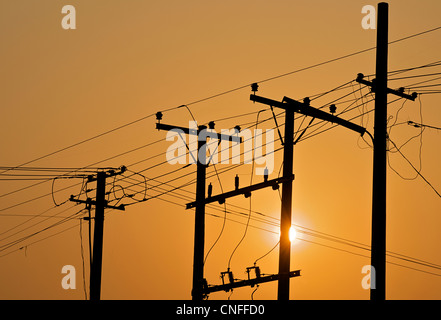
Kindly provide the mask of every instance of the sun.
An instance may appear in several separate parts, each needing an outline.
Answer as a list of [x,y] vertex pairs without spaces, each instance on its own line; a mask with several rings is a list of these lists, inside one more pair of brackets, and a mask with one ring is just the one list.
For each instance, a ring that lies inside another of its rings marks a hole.
[[295,228],[292,225],[289,230],[289,239],[292,244],[295,240],[297,236],[297,232]]
[[[293,227],[295,226],[291,226],[289,230],[289,241],[292,243],[296,240],[297,236],[297,232],[295,228]],[[280,240],[280,231],[279,229],[278,236]]]

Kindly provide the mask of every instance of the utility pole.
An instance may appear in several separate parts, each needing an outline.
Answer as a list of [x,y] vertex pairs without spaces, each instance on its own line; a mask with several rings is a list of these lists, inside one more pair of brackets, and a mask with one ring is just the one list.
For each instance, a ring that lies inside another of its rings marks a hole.
[[106,172],[98,172],[97,177],[96,203],[95,210],[94,228],[93,255],[93,260],[91,269],[90,274],[90,300],[100,300],[101,290],[102,261],[103,243],[104,212],[105,204],[105,196]]
[[370,82],[363,79],[363,74],[358,74],[356,81],[363,84],[370,86],[375,95],[374,135],[373,140],[373,183],[372,206],[372,223],[371,246],[371,266],[373,266],[375,271],[375,277],[370,280],[375,282],[375,289],[371,288],[370,293],[370,299],[374,301],[384,301],[386,297],[386,217],[386,196],[387,152],[387,94],[390,93],[414,101],[417,96],[415,92],[410,95],[404,93],[404,88],[394,90],[387,87],[388,53],[388,3],[382,2],[378,4],[376,67],[376,77],[375,81]]
[[[271,106],[280,108],[285,110],[284,155],[283,166],[283,177],[286,178],[293,175],[293,153],[294,111],[302,114],[341,125],[362,135],[366,132],[365,128],[318,109],[311,107],[309,98],[305,98],[303,103],[284,96],[282,102],[262,97],[252,94],[250,100]],[[292,181],[284,181],[282,186],[281,231],[279,257],[278,300],[289,300],[289,290],[290,254],[291,248],[289,238],[289,229],[292,223],[291,219],[292,203]],[[333,108],[331,112],[336,112]]]
[[[290,266],[291,243],[289,237],[289,231],[292,224],[292,180],[285,180],[282,185],[282,196],[280,234],[279,255],[279,267],[278,290],[278,300],[289,300],[290,276],[289,278]],[[284,145],[283,164],[283,177],[286,178],[293,176],[293,172],[294,118],[294,109],[291,105],[280,103],[273,103],[268,99],[257,96],[253,93],[249,98],[255,102],[259,102],[284,109],[285,113]]]
[[[290,264],[291,242],[289,238],[289,231],[292,224],[292,180],[283,182],[282,187],[281,221],[280,230],[279,259],[279,270],[278,291],[278,300],[289,300],[290,284],[290,279],[289,275],[290,269]],[[283,165],[283,177],[285,178],[293,175],[293,162],[294,112],[293,108],[285,108],[285,115],[284,142]]]
[[[202,290],[204,281],[204,257],[205,235],[205,203],[202,201],[205,199],[206,175],[206,168],[205,159],[206,155],[205,152],[199,153],[205,145],[206,141],[202,141],[198,139],[198,154],[197,169],[196,192],[195,226],[194,237],[193,281],[192,299],[195,301],[199,301],[203,300],[203,294]],[[202,127],[201,126],[200,130],[207,129]],[[202,155],[204,159],[199,158]]]
[[[159,122],[162,120],[162,113],[158,112],[156,115],[157,120],[156,129],[169,131],[172,130],[185,133],[188,135],[198,135],[198,142],[197,159],[195,159],[197,164],[196,174],[197,178],[196,185],[196,198],[194,242],[194,248],[192,293],[192,300],[197,301],[202,301],[204,296],[203,289],[205,283],[204,274],[204,258],[205,236],[205,188],[206,170],[209,161],[206,160],[207,137],[220,140],[227,140],[240,143],[241,139],[238,135],[234,136],[225,135],[207,131],[207,126],[199,126],[197,130],[183,127],[167,125]],[[214,124],[212,121],[210,129],[214,129]],[[190,155],[192,155],[192,151],[189,149]],[[182,138],[181,134],[177,134]]]
[[90,274],[90,300],[95,301],[100,300],[101,294],[102,263],[103,245],[104,209],[106,208],[111,208],[124,211],[125,209],[124,205],[117,206],[109,206],[105,198],[105,194],[106,178],[121,174],[127,169],[123,165],[119,173],[112,170],[105,172],[98,172],[95,178],[94,176],[88,176],[88,182],[97,181],[96,199],[94,202],[89,198],[86,200],[75,199],[73,195],[70,197],[70,201],[87,204],[85,206],[95,205],[94,227],[93,244],[93,253]]
[[375,284],[376,288],[370,290],[370,294],[371,300],[380,301],[385,300],[385,282],[386,260],[386,191],[387,131],[387,86],[388,42],[388,4],[383,2],[378,4],[377,37],[376,66],[375,110],[374,121],[374,132],[373,179],[372,218],[371,253],[371,264],[375,269]]

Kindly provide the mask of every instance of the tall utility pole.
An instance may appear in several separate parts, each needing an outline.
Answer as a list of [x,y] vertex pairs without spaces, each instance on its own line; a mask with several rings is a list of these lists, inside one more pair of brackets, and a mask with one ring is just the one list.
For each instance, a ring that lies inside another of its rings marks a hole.
[[280,228],[279,261],[278,288],[278,300],[289,300],[290,279],[289,275],[290,269],[290,263],[291,243],[289,237],[289,231],[292,224],[292,181],[286,178],[293,176],[293,162],[294,114],[295,108],[290,104],[275,101],[252,94],[250,100],[261,103],[280,108],[285,110],[284,148],[283,163],[283,178],[287,179],[283,182],[282,187],[281,223]]
[[370,290],[370,294],[371,300],[381,301],[385,299],[385,281],[386,259],[386,194],[387,138],[387,80],[388,58],[388,3],[382,2],[378,4],[377,31],[376,70],[375,95],[374,135],[373,168],[373,187],[372,210],[371,260],[371,264],[375,269],[375,284],[376,288]]
[[[162,113],[158,112],[156,115],[157,120],[156,129],[160,130],[175,131],[182,138],[181,133],[198,136],[198,142],[197,159],[194,159],[197,164],[196,199],[194,245],[193,274],[192,300],[199,301],[203,300],[204,294],[203,288],[205,283],[204,278],[204,257],[205,235],[205,188],[206,170],[209,161],[206,161],[207,137],[220,140],[227,140],[240,143],[241,139],[238,135],[231,136],[208,131],[206,126],[198,126],[198,129],[193,129],[163,124],[159,122],[162,118]],[[193,150],[189,150],[191,156]],[[214,122],[213,125],[210,129],[214,129]]]
[[102,261],[103,243],[104,212],[104,208],[106,203],[105,198],[106,172],[98,172],[97,177],[97,182],[95,214],[94,222],[93,255],[93,259],[90,274],[90,300],[100,300],[101,290]]
[[376,272],[371,274],[372,277],[370,281],[375,281],[375,288],[371,287],[370,294],[371,301],[384,301],[386,297],[386,206],[387,142],[388,138],[387,131],[387,94],[391,93],[414,101],[417,95],[415,92],[411,95],[404,94],[404,89],[396,90],[389,89],[387,85],[388,59],[388,16],[389,8],[388,3],[382,2],[378,4],[377,31],[376,72],[375,84],[363,81],[359,74],[357,81],[371,86],[375,94],[374,136],[373,143],[373,183],[372,206],[372,223],[371,246],[371,264]]
[[372,206],[371,261],[371,265],[376,272],[371,274],[371,281],[375,281],[375,288],[371,287],[370,294],[371,300],[378,301],[384,301],[386,290],[386,194],[387,141],[388,139],[387,128],[387,94],[390,93],[409,100],[415,101],[418,95],[415,91],[411,95],[404,93],[405,88],[400,88],[396,90],[387,87],[388,51],[388,3],[382,2],[378,4],[376,67],[376,77],[375,81],[368,81],[363,79],[363,74],[359,73],[356,80],[358,82],[370,86],[375,95],[374,135],[373,140],[373,183]]
[[91,199],[83,200],[75,199],[73,195],[70,197],[70,201],[87,204],[85,206],[95,205],[94,227],[93,244],[93,254],[91,263],[90,278],[90,299],[95,301],[100,300],[101,294],[102,263],[103,247],[104,208],[110,208],[120,210],[125,210],[124,205],[116,206],[109,206],[105,198],[105,194],[106,178],[121,174],[126,171],[126,167],[122,166],[120,171],[116,173],[113,169],[107,172],[97,172],[96,177],[92,176],[88,176],[88,182],[97,181],[96,200],[94,201]]
[[[281,220],[280,231],[279,258],[279,269],[278,292],[278,300],[289,300],[290,284],[290,279],[289,275],[290,269],[290,263],[291,243],[289,237],[289,231],[292,224],[292,180],[283,181],[282,188]],[[293,148],[294,126],[294,108],[286,108],[285,111],[284,147],[283,162],[283,177],[286,178],[293,175]]]
[[200,152],[204,146],[206,142],[198,139],[198,154],[197,169],[196,192],[195,224],[194,239],[193,280],[192,300],[199,301],[203,300],[203,292],[202,290],[204,282],[204,255],[205,233],[205,206],[204,199],[205,201],[206,173],[206,168],[205,159],[201,159],[200,156],[206,157],[205,152]]
[[[293,164],[293,151],[294,111],[302,114],[341,125],[362,135],[366,132],[366,129],[343,119],[310,106],[310,98],[305,98],[303,103],[292,99],[288,97],[284,97],[282,102],[277,101],[252,94],[250,100],[271,106],[280,108],[285,110],[285,119],[284,162],[283,179],[292,176]],[[279,256],[279,269],[278,300],[289,300],[289,284],[290,252],[289,229],[291,225],[292,191],[292,181],[284,181],[282,187],[281,229],[280,247]]]

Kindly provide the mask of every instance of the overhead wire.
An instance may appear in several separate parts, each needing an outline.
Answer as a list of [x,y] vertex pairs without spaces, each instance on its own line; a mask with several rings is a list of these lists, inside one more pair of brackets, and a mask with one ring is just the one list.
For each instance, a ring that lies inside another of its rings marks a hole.
[[[121,129],[132,125],[154,116],[156,114],[150,114],[104,132],[68,146],[39,157],[3,171],[1,173],[11,170],[13,170],[26,165],[43,159],[53,155],[72,148],[98,138]],[[257,83],[262,83],[270,81],[317,67],[337,61],[363,53],[373,50],[377,47],[374,46],[335,58],[331,59],[306,67],[298,69],[285,73],[258,81]],[[230,93],[249,87],[252,84],[247,84],[216,94],[182,105],[175,107],[171,107],[163,110],[160,112],[165,112],[179,108],[186,107],[209,100]],[[387,44],[393,44],[429,33],[436,31],[441,29],[441,26],[436,27],[391,41]]]
[[[333,90],[328,91],[331,92]],[[167,173],[170,174],[170,173],[171,172]],[[339,87],[341,87],[340,85]],[[270,119],[270,118],[269,117],[269,119]]]
[[[310,228],[307,228],[297,224],[294,224],[298,231],[299,232],[309,236],[317,237],[323,240],[329,241],[336,242],[340,244],[351,246],[355,248],[360,249],[367,251],[370,251],[370,246],[359,242],[321,232]],[[415,258],[388,250],[386,254],[390,257],[427,267],[433,268],[441,270],[441,265]],[[360,254],[347,250],[339,248],[328,246],[330,247],[341,251],[345,251],[352,254],[356,254],[361,256],[370,257],[370,256]],[[248,226],[259,229],[265,231],[277,234],[277,232],[262,228],[251,225]],[[268,253],[261,257],[256,260],[256,262],[267,255],[277,247],[278,242]],[[226,218],[230,221],[245,225],[246,225],[246,222],[240,222],[230,218]],[[308,242],[311,242],[325,246],[327,246],[323,244],[304,239],[298,238],[300,240]],[[211,213],[207,211],[207,215],[213,216],[218,218],[222,218],[222,217]],[[408,267],[407,266],[396,264],[404,267]],[[173,204],[180,205],[179,203],[175,203]],[[423,270],[415,269],[418,271],[422,271]]]
[[421,173],[408,159],[401,151],[391,139],[389,137],[389,140],[395,147],[399,153],[406,161],[412,168],[417,174],[419,176],[428,184],[437,195],[441,198],[441,194],[437,190]]

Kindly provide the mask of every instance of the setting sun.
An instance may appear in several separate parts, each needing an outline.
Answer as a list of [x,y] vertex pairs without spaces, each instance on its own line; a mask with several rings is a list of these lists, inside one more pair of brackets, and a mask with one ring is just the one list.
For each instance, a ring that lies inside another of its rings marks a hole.
[[289,232],[289,239],[291,243],[293,243],[297,236],[297,234],[296,229],[292,226],[291,225]]

